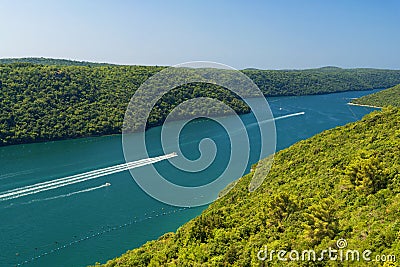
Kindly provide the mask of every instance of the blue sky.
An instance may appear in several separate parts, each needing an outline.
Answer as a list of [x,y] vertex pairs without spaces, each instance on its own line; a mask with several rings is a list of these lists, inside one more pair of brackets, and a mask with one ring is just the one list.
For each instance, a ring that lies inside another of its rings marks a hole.
[[164,65],[172,65],[195,60],[215,61],[239,68],[253,67],[267,69],[309,68],[330,65],[345,67],[371,67],[400,69],[400,1],[339,0],[333,1],[322,0],[274,1],[234,1],[216,0],[188,1],[180,0],[152,1],[54,0],[48,1],[0,0],[0,58],[9,57],[48,57],[127,64]]

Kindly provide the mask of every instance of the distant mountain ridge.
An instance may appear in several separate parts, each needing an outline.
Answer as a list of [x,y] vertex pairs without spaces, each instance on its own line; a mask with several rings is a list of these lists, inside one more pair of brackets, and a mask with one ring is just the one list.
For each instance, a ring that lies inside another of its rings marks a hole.
[[[137,66],[137,64],[119,64],[103,62],[82,61],[70,59],[56,58],[34,57],[25,57],[21,58],[0,58],[0,64],[26,63],[46,65],[72,66]],[[324,66],[316,68],[294,69],[278,69],[273,71],[277,71],[327,71],[350,70],[389,70],[391,69],[369,68],[343,68],[335,66]],[[243,69],[245,71],[249,70],[250,71],[261,71],[266,69],[253,68],[251,67]]]
[[0,64],[26,63],[36,64],[47,65],[70,66],[114,66],[117,64],[105,63],[100,63],[84,61],[80,61],[67,59],[56,59],[52,58],[34,57],[29,57],[25,58],[1,58],[0,60]]

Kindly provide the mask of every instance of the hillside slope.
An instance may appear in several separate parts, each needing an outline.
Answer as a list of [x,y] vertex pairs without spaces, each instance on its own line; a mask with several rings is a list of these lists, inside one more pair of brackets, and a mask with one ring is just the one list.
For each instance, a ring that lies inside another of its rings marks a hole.
[[330,67],[323,67],[323,68],[300,70],[243,70],[243,72],[254,81],[266,96],[318,94],[347,91],[386,88],[399,84],[398,79],[399,70],[365,69],[345,69]]
[[110,66],[115,65],[115,64],[91,62],[83,61],[70,60],[66,59],[62,59],[44,58],[42,57],[38,58],[32,57],[30,58],[1,58],[0,60],[0,64],[26,63],[36,64],[43,65],[69,66]]
[[[108,262],[105,266],[258,266],[262,263],[257,257],[259,250],[267,246],[269,250],[304,250],[313,249],[320,251],[329,247],[336,248],[336,240],[343,238],[347,240],[347,248],[362,251],[368,249],[372,251],[371,258],[379,254],[400,256],[400,109],[390,107],[369,114],[360,121],[326,131],[306,140],[299,142],[276,154],[274,163],[262,186],[250,194],[248,188],[253,172],[241,178],[235,188],[222,198],[213,203],[199,216],[179,228],[176,233],[168,233],[161,237]],[[275,253],[274,260],[268,262],[268,266],[283,265],[290,263],[294,266],[336,266],[342,263],[326,260],[314,262],[286,262],[278,261]],[[356,266],[371,266],[371,262],[351,261],[346,263]]]
[[[0,65],[0,146],[16,144],[90,136],[121,133],[124,115],[129,101],[139,86],[151,76],[163,69],[162,67],[144,66],[51,66],[26,63],[15,63],[11,64]],[[177,88],[170,91],[155,106],[148,119],[148,127],[160,125],[175,106],[188,99],[204,96],[220,100],[230,106],[239,114],[249,112],[249,108],[232,93],[220,87],[197,84],[191,84],[181,88]],[[205,113],[220,114],[220,110],[213,106],[203,106]]]
[[[138,88],[144,81],[166,67],[150,66],[125,66],[42,58],[28,58],[24,59],[1,59],[0,70],[0,146],[81,137],[120,133],[127,104]],[[375,88],[386,88],[400,83],[400,71],[394,70],[360,69],[344,69],[328,67],[319,69],[280,71],[256,70],[243,70],[260,88],[265,96],[317,94],[350,90],[363,90]],[[148,120],[148,127],[160,125],[175,106],[186,100],[201,96],[217,99],[232,107],[239,115],[250,111],[248,106],[234,94],[223,88],[208,84],[190,84],[172,90],[161,99],[154,108]],[[214,106],[203,106],[204,114],[224,115],[222,110]]]
[[365,105],[376,106],[381,107],[390,105],[400,107],[400,84],[393,87],[373,94],[367,95],[357,99],[355,99],[351,102],[355,104]]

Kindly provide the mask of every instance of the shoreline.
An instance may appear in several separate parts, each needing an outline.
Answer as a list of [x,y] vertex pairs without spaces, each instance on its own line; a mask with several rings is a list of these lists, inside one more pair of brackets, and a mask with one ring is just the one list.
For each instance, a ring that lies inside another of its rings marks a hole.
[[364,107],[377,108],[382,109],[382,107],[375,106],[371,105],[362,104],[358,104],[350,102],[346,103],[349,105],[358,106]]
[[[25,142],[5,144],[0,145],[0,149],[6,147],[24,145],[38,144],[45,143],[49,143],[61,141],[76,140],[86,138],[92,138],[112,136],[121,135],[123,130],[119,130],[121,131],[102,134],[103,133],[97,134],[77,136],[72,137],[68,136],[57,138],[46,140],[37,140]],[[368,91],[379,90],[380,89],[359,90],[355,90],[339,91],[313,94],[299,95],[288,95],[268,96],[264,96],[267,100],[272,98],[289,97],[313,96],[320,95],[324,95],[342,93],[351,92],[364,91]],[[373,108],[377,108],[381,109],[383,107],[377,107],[377,106],[357,104],[349,102],[348,105],[361,106]],[[159,124],[156,124],[146,128],[146,131],[152,128],[158,127],[163,125],[163,123]],[[240,113],[237,115],[243,115],[251,113],[251,109],[249,112]],[[217,115],[216,113],[215,117],[224,117],[228,115]],[[258,97],[247,97],[250,99]],[[356,99],[358,98],[353,98]]]

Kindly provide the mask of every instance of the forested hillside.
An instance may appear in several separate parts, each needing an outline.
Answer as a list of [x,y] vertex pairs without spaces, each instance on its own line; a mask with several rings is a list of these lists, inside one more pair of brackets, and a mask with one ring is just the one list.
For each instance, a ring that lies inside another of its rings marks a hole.
[[103,63],[98,63],[83,61],[70,60],[64,59],[42,58],[4,58],[0,59],[0,64],[24,63],[28,63],[46,65],[70,66],[111,66],[115,64]]
[[344,262],[332,261],[326,257],[321,261],[289,262],[277,261],[276,253],[272,261],[261,262],[257,257],[257,253],[267,245],[268,250],[300,251],[313,249],[319,253],[329,247],[337,249],[336,240],[347,239],[347,249],[362,251],[371,250],[370,258],[374,259],[379,254],[400,256],[400,109],[390,107],[369,114],[360,121],[326,131],[306,140],[301,141],[275,155],[274,163],[263,184],[255,192],[249,193],[248,186],[253,172],[241,178],[233,189],[226,195],[212,204],[199,216],[179,228],[176,233],[168,233],[161,237],[108,262],[105,266],[284,266],[395,266],[385,262],[348,261]]
[[[145,80],[165,67],[149,66],[123,66],[55,59],[28,58],[26,59],[3,59],[0,68],[0,146],[24,143],[120,133],[127,104],[137,89]],[[264,94],[270,96],[315,94],[351,90],[364,90],[374,88],[385,88],[400,83],[400,71],[367,69],[353,69],[349,70],[329,67],[312,70],[286,71],[243,70],[260,88]],[[219,99],[233,108],[239,114],[249,112],[247,105],[234,94],[223,88],[211,85],[191,84],[184,87],[173,90],[157,103],[148,121],[148,127],[160,125],[175,106],[188,99],[203,96]],[[221,110],[215,107],[205,106],[204,112],[221,115]]]
[[389,105],[400,107],[400,85],[398,85],[391,88],[372,94],[356,99],[352,100],[351,102],[355,104],[366,105],[381,107]]
[[[0,146],[3,145],[70,138],[120,133],[126,108],[131,98],[140,84],[163,68],[159,67],[133,66],[102,66],[98,67],[80,66],[48,66],[25,63],[14,63],[16,64],[0,65],[0,97],[1,101],[0,114]],[[249,112],[248,106],[228,91],[220,87],[200,84],[190,84],[183,89],[179,88],[170,91],[155,107],[149,118],[148,127],[159,125],[166,117],[171,109],[185,100],[197,97],[206,96],[223,101],[234,109],[239,114]],[[214,107],[204,106],[205,113],[219,113]]]
[[325,68],[302,70],[284,70],[280,71],[266,70],[242,70],[247,75],[257,84],[264,94],[269,96],[290,95],[319,94],[343,91],[360,90],[383,88],[387,88],[398,84],[400,71],[398,70],[359,69],[344,69],[333,67],[323,67]]

